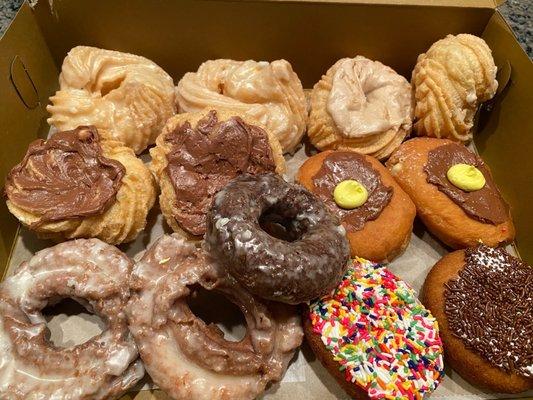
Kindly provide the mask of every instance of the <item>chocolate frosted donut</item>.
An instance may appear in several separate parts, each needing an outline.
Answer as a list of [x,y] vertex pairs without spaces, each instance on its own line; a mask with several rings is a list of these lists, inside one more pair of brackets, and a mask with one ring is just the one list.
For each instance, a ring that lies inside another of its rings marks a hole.
[[203,112],[179,114],[168,121],[157,141],[157,146],[149,150],[152,157],[151,168],[157,178],[161,189],[160,204],[161,210],[167,222],[175,232],[182,233],[193,240],[200,239],[206,232],[206,215],[216,193],[235,177],[243,173],[255,174],[270,172],[284,173],[285,163],[278,140],[270,133],[259,127],[259,123],[244,117],[222,110],[204,110]]
[[[127,308],[130,328],[137,342],[145,367],[155,383],[174,399],[252,399],[261,394],[269,382],[281,379],[294,352],[302,342],[303,336],[301,321],[294,307],[278,304],[268,304],[254,297],[242,287],[217,264],[210,259],[205,251],[186,241],[177,234],[163,236],[152,245],[135,265],[132,277],[132,296]],[[214,324],[207,324],[193,314],[187,303],[197,284],[207,290],[219,292],[240,308],[246,319],[246,335],[240,342],[226,341],[221,330]]]
[[235,179],[216,195],[209,217],[206,239],[211,252],[220,258],[230,273],[253,294],[271,300],[294,304],[304,302],[323,295],[333,288],[343,275],[349,255],[349,248],[344,229],[336,218],[329,213],[321,201],[301,186],[288,183],[275,174],[244,175]]
[[[104,399],[117,398],[143,377],[144,371],[134,342],[129,332],[123,310],[129,297],[128,280],[132,265],[128,257],[114,247],[106,244],[97,239],[82,239],[63,243],[36,253],[29,261],[22,264],[14,274],[0,285],[0,399]],[[41,312],[42,308],[63,298],[72,298],[102,318],[107,328],[99,335],[82,344],[66,348],[56,347],[46,339],[46,322]]]

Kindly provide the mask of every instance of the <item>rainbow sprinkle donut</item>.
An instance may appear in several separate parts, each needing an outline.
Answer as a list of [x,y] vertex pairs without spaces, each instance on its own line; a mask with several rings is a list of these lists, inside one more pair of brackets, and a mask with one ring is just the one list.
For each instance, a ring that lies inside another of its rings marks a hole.
[[[323,347],[317,351],[324,351],[329,359],[335,360],[338,370],[334,375],[340,375],[345,381],[342,387],[358,385],[353,390],[363,389],[370,399],[422,399],[424,395],[435,390],[444,375],[442,345],[436,320],[417,298],[414,290],[383,266],[357,257],[351,264],[338,287],[330,294],[311,304],[307,332],[310,344],[327,368],[332,362],[324,361],[324,357],[317,353],[316,347]],[[309,337],[309,331],[316,338]],[[319,334],[321,341],[315,340]],[[352,390],[346,390],[352,394]]]

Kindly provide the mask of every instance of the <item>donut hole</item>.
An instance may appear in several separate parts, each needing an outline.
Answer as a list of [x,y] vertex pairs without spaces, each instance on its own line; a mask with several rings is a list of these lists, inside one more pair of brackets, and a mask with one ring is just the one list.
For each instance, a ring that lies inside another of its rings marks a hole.
[[121,85],[125,78],[124,77],[120,77],[114,80],[108,81],[103,82],[103,83],[100,89],[100,93],[102,97],[105,96],[113,90],[118,89]]
[[301,236],[305,233],[306,229],[303,228],[301,224],[297,223],[295,213],[283,208],[279,205],[275,204],[262,213],[259,218],[259,224],[262,230],[264,231],[274,238],[287,242],[293,242],[301,238]]
[[105,322],[97,315],[91,313],[82,305],[73,299],[65,298],[50,304],[41,311],[43,316],[46,321],[47,331],[47,338],[54,346],[62,348],[67,348],[82,344],[90,340],[104,331],[107,327]]
[[205,322],[206,325],[216,325],[222,332],[225,340],[233,342],[238,342],[244,339],[246,335],[246,321],[239,307],[230,301],[222,294],[214,290],[208,290],[199,285],[189,286],[191,293],[186,301],[190,309],[195,316]]

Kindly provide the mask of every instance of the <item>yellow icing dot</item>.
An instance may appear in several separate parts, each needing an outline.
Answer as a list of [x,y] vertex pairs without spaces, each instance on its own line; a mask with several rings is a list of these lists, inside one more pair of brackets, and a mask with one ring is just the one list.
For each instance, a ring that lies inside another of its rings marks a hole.
[[356,180],[346,180],[339,183],[335,188],[333,194],[334,200],[336,204],[340,207],[347,209],[352,209],[358,207],[362,205],[367,201],[368,197],[368,193],[365,187]]
[[483,188],[486,182],[485,178],[482,172],[473,165],[463,164],[456,164],[449,168],[447,172],[447,177],[450,182],[455,186],[463,190],[468,191],[475,191]]

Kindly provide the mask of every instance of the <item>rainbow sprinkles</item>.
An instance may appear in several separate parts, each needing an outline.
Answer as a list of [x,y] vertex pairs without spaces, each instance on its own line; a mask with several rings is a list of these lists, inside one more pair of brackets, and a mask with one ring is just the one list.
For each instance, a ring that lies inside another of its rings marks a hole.
[[435,319],[416,297],[415,291],[383,266],[357,257],[352,262],[339,286],[330,294],[310,305],[310,316],[314,332],[321,335],[322,341],[340,365],[340,370],[345,372],[346,380],[355,383],[367,391],[370,399],[421,399],[436,388],[444,375],[442,344]]

